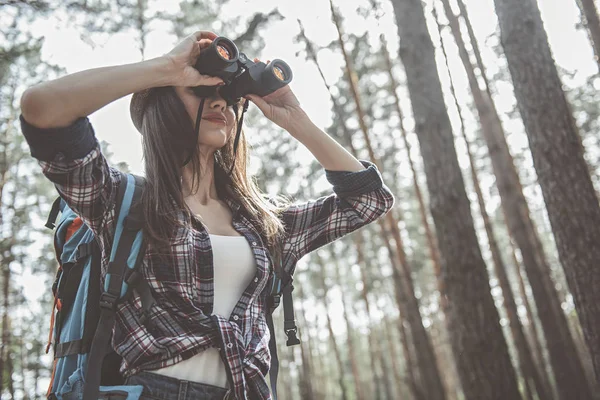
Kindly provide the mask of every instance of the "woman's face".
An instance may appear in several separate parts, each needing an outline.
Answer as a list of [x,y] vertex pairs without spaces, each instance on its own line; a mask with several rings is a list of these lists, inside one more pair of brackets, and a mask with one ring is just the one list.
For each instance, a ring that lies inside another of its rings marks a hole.
[[[199,130],[198,145],[206,150],[213,152],[223,147],[234,133],[235,121],[235,115],[233,111],[233,107],[228,107],[225,100],[219,95],[217,90],[215,95],[211,97],[207,97],[204,104]],[[192,126],[195,126],[197,114],[201,99],[194,94],[191,87],[184,87],[175,87],[176,92],[185,106],[187,112],[191,119]]]

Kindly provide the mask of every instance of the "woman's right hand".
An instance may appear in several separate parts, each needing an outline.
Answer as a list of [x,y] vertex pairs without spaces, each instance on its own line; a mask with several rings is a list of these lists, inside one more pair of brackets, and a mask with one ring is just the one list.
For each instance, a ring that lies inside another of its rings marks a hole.
[[169,79],[171,86],[183,86],[187,87],[202,86],[214,86],[223,83],[221,78],[200,74],[194,67],[197,58],[201,51],[208,47],[217,36],[215,33],[206,31],[198,31],[188,36],[179,43],[168,53],[164,55],[170,62],[171,66],[171,79]]

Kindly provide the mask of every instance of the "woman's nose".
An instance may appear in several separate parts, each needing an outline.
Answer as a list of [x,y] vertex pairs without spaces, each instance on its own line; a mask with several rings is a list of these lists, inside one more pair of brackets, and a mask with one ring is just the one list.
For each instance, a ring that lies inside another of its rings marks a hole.
[[218,88],[210,99],[210,108],[213,109],[218,109],[225,110],[227,106],[226,100],[222,98],[220,94]]

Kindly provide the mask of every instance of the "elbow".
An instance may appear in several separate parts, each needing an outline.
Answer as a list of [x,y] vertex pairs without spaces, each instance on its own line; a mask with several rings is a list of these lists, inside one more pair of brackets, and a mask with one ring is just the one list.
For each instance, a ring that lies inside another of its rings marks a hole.
[[[56,127],[56,119],[57,113],[52,110],[58,105],[53,103],[55,99],[49,99],[49,94],[44,89],[37,86],[33,86],[25,90],[21,97],[20,102],[21,114],[26,121],[32,125],[43,129]],[[48,107],[52,103],[53,107]]]
[[42,102],[40,98],[39,90],[35,87],[31,87],[26,90],[22,95],[20,101],[21,114],[26,121],[31,124],[35,126],[40,128],[44,128],[45,119],[43,113],[43,108],[41,104]]
[[374,193],[374,197],[376,200],[377,207],[368,223],[373,222],[378,219],[384,217],[387,213],[391,211],[395,203],[395,198],[392,192],[385,185]]

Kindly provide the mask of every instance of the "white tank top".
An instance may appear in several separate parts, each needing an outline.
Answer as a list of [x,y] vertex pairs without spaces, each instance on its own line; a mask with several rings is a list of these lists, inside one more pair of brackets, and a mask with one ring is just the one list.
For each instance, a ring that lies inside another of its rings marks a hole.
[[[256,274],[256,264],[252,250],[244,236],[226,236],[209,234],[212,248],[214,271],[214,298],[213,313],[229,319],[232,311],[248,285]],[[225,365],[221,359],[219,352],[216,348],[209,348],[188,359],[167,367],[152,371],[152,372],[182,380],[207,384],[224,388],[228,387]]]

